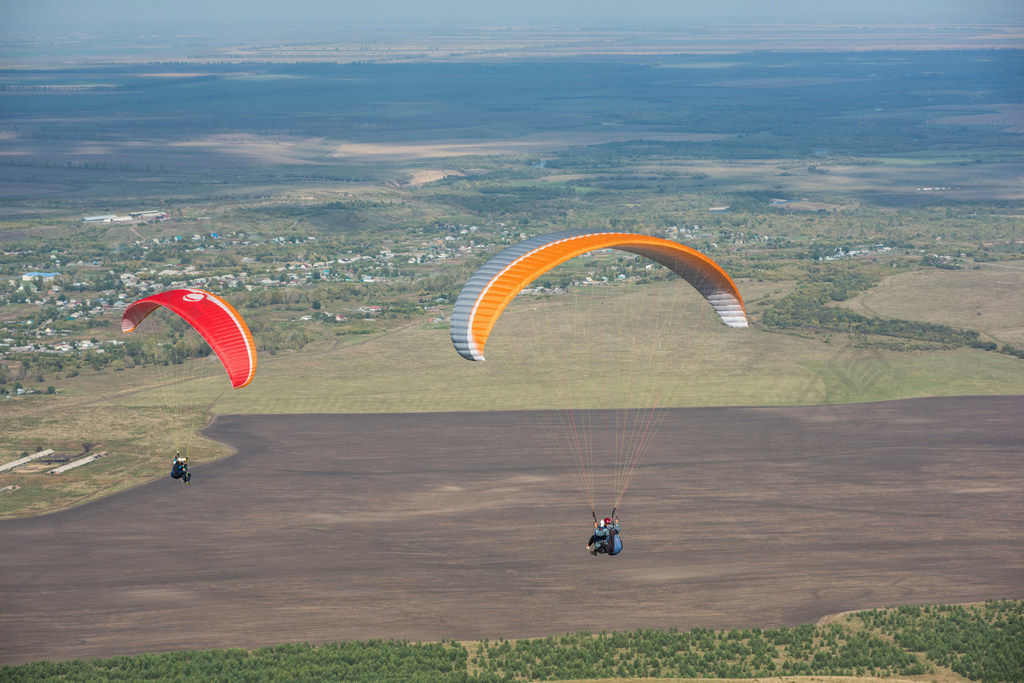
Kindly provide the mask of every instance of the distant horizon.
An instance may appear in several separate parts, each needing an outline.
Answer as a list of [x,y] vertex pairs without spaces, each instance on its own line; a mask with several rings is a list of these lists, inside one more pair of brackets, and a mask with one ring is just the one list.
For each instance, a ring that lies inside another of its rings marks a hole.
[[384,34],[415,35],[477,33],[528,32],[668,32],[684,30],[771,29],[810,30],[832,28],[951,30],[989,27],[1024,30],[1024,16],[1002,20],[952,21],[835,21],[801,22],[780,20],[739,22],[719,21],[637,24],[561,24],[555,23],[511,24],[437,24],[371,23],[356,25],[272,25],[255,22],[247,25],[236,22],[194,24],[169,22],[149,23],[116,22],[103,24],[85,23],[72,27],[52,23],[46,26],[7,26],[0,42],[23,36],[124,35],[209,38],[218,35],[267,34],[294,34],[300,32],[336,35],[365,35]]
[[720,55],[747,52],[841,52],[873,50],[1024,50],[1024,21],[1016,24],[983,23],[975,24],[767,24],[747,23],[638,27],[449,27],[387,28],[322,26],[310,29],[278,27],[235,27],[217,30],[211,23],[183,28],[168,24],[146,30],[104,26],[59,33],[8,31],[0,41],[0,69],[43,68],[105,63],[169,63],[298,62],[351,63],[355,62],[492,61],[581,57],[612,59],[637,59],[686,54]]
[[856,3],[833,0],[779,0],[770,4],[755,0],[725,0],[697,6],[666,0],[636,0],[626,3],[603,0],[563,0],[557,3],[530,0],[494,5],[463,0],[442,0],[429,4],[406,0],[392,0],[375,4],[325,0],[295,0],[287,5],[266,0],[225,0],[215,3],[187,0],[165,4],[136,3],[131,0],[96,0],[88,4],[63,0],[37,0],[31,3],[8,3],[0,12],[8,39],[13,33],[51,34],[149,32],[161,35],[228,31],[232,33],[325,30],[369,32],[421,32],[495,29],[539,29],[632,30],[678,28],[698,26],[775,25],[956,26],[1024,23],[1024,9],[1017,0],[905,0],[900,4],[881,0],[862,0]]

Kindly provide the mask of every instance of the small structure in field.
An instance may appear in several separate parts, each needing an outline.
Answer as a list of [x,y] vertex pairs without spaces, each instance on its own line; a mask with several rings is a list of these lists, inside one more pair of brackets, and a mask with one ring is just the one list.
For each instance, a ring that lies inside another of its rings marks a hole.
[[93,454],[48,471],[49,474],[61,474],[69,470],[85,465],[94,461],[99,458],[104,457],[107,453],[105,451]]
[[51,449],[45,449],[38,452],[4,464],[5,465],[0,465],[0,472],[11,470],[19,466],[40,458],[51,455],[55,452]]

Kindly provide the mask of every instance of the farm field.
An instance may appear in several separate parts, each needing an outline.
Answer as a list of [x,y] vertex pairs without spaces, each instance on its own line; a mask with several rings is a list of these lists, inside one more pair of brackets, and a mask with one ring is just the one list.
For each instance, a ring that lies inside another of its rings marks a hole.
[[[661,56],[608,54],[584,59],[549,59],[539,53],[525,63],[500,55],[475,63],[462,61],[350,63],[342,52],[320,65],[288,61],[224,64],[215,59],[185,70],[180,63],[84,63],[69,67],[23,68],[5,71],[4,129],[0,137],[0,193],[6,198],[3,217],[69,216],[129,197],[169,205],[201,199],[263,202],[274,196],[307,196],[313,189],[339,194],[409,179],[425,168],[454,167],[477,177],[502,177],[486,159],[515,157],[528,168],[542,159],[551,161],[540,175],[634,167],[651,161],[670,169],[682,158],[713,177],[705,185],[721,191],[767,191],[816,195],[846,194],[851,201],[895,207],[928,205],[944,201],[1020,200],[1021,161],[1013,140],[1020,109],[1013,107],[1016,51],[983,49],[984,39],[976,51],[907,50],[897,62],[865,59],[859,50],[816,53],[755,52],[714,59],[685,52]],[[952,96],[935,99],[904,85],[916,78],[946,92],[970,92],[971,106]],[[790,120],[794,102],[803,107],[800,122]],[[693,183],[667,185],[692,190]]]
[[[75,510],[3,523],[8,550],[0,558],[9,587],[3,619],[17,625],[0,644],[0,663],[216,647],[251,647],[294,640],[316,642],[384,637],[417,640],[508,638],[602,629],[774,626],[812,622],[839,611],[912,603],[963,602],[1020,594],[1023,510],[1018,495],[1021,397],[923,399],[854,405],[781,408],[701,408],[672,410],[620,511],[626,549],[619,557],[592,557],[582,549],[591,521],[547,443],[523,427],[523,413],[222,416],[206,432],[237,450],[230,458],[196,467],[191,488],[165,478]],[[595,603],[592,587],[610,580],[618,589]]]
[[1024,302],[1020,295],[1024,288],[1024,261],[993,264],[978,264],[973,270],[957,271],[938,270],[909,273],[888,278],[877,287],[841,305],[867,314],[923,320],[943,324],[961,324],[969,320],[975,329],[984,330],[984,335],[989,339],[1024,345]]

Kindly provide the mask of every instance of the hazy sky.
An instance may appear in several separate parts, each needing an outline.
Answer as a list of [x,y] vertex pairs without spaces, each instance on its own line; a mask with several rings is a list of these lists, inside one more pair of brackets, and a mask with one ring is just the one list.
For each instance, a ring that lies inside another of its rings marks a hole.
[[1024,0],[749,0],[307,0],[38,0],[0,0],[0,32],[11,30],[51,30],[62,32],[78,28],[86,31],[140,29],[202,32],[223,27],[368,29],[390,27],[436,29],[490,26],[627,27],[779,22],[816,24],[836,22],[877,23],[972,23],[998,21],[1024,22]]

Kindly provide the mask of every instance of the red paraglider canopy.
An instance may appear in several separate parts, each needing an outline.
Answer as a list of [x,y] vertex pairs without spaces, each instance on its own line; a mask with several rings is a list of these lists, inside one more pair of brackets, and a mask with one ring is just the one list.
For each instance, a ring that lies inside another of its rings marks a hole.
[[204,338],[223,365],[234,389],[244,387],[252,381],[256,365],[256,349],[250,330],[241,316],[227,301],[207,291],[189,288],[165,291],[133,302],[123,312],[121,323],[123,333],[131,332],[155,309],[162,306],[176,313],[190,325]]

